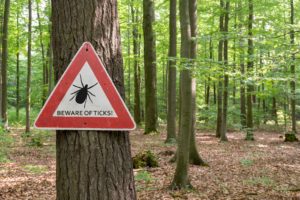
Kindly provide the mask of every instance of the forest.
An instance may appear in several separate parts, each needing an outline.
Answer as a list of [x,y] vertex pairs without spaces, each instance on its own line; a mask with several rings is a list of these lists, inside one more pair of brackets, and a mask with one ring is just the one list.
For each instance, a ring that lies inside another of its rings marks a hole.
[[[0,0],[0,200],[32,199],[36,200],[53,199],[62,200],[101,199],[114,200],[193,199],[197,200],[232,199],[300,199],[300,145],[299,141],[300,99],[299,79],[300,71],[300,0],[104,0]],[[63,117],[55,115],[66,103],[68,111],[98,109],[101,116],[79,117],[76,111],[73,117]],[[136,128],[125,127],[124,115],[136,124]],[[44,123],[54,123],[53,127],[49,126],[40,127],[38,122],[41,117]],[[77,74],[70,75],[69,69],[74,66]],[[67,126],[58,125],[66,121],[73,125]],[[45,116],[44,110],[52,112]],[[93,127],[88,123],[93,119]],[[49,111],[48,104],[54,107]]]

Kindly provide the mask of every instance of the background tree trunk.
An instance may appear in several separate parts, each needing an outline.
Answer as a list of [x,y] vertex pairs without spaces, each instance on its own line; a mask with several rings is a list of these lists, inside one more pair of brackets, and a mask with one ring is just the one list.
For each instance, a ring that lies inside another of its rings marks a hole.
[[[218,60],[220,67],[220,71],[223,71],[223,48],[224,40],[223,36],[224,26],[224,1],[222,0],[220,0],[220,9],[219,28],[220,36],[218,48]],[[216,137],[220,137],[221,136],[222,126],[222,102],[222,97],[223,85],[221,80],[223,76],[219,75],[218,79],[217,98],[217,112]]]
[[229,20],[230,4],[229,0],[226,1],[225,9],[226,15],[225,13],[224,30],[224,53],[223,51],[224,59],[224,80],[223,97],[223,101],[222,120],[222,124],[220,140],[223,141],[228,141],[226,134],[227,132],[227,113],[228,101],[229,79],[229,75],[227,74],[229,66],[228,65],[228,32]]
[[19,15],[20,9],[21,8],[17,7],[17,39],[17,44],[16,65],[16,119],[19,120],[19,116],[20,100],[20,41],[19,24]]
[[155,34],[153,30],[153,23],[155,19],[154,12],[154,0],[143,0],[143,19],[144,41],[144,56],[145,78],[145,134],[153,132],[157,132],[157,96],[156,91],[157,93],[156,66],[156,51],[155,38]]
[[139,60],[140,45],[139,41],[138,24],[139,23],[138,18],[138,9],[134,9],[132,3],[131,4],[131,10],[133,25],[133,34],[132,32],[133,38],[133,43],[134,63],[134,118],[137,125],[140,125],[141,121],[141,111],[140,92],[140,71]]
[[[132,200],[136,199],[132,166],[129,137],[128,132],[106,131],[57,131],[56,137],[57,163],[57,177],[56,184],[58,200],[102,199],[109,200]],[[77,51],[84,41],[90,41],[101,59],[120,94],[124,98],[123,62],[121,53],[119,29],[116,0],[102,0],[95,1],[89,0],[78,2],[63,0],[52,0],[53,26],[53,45],[54,61],[56,80],[60,77]],[[75,7],[79,9],[72,9]]]
[[[292,132],[296,133],[296,79],[295,62],[296,58],[294,53],[293,51],[291,56],[292,58],[292,64],[290,68],[291,69],[292,81],[290,82],[291,92],[291,110],[292,128]],[[290,22],[293,27],[294,24],[294,1],[292,0],[290,0],[291,12]],[[291,48],[293,48],[295,44],[295,32],[293,28],[292,28],[290,32]]]
[[[247,63],[248,77],[250,77],[252,76],[254,63],[253,58],[254,53],[253,40],[253,34],[252,29],[254,16],[253,18],[253,0],[248,0],[249,11],[248,24],[248,59]],[[253,83],[248,83],[247,86],[247,131],[246,140],[254,140],[253,133],[253,122],[252,103],[252,94],[254,90],[254,88]]]
[[2,64],[1,68],[2,84],[2,102],[1,108],[2,106],[1,113],[2,122],[5,128],[8,124],[7,117],[7,76],[8,56],[8,27],[10,8],[10,0],[5,0],[4,17],[2,35]]
[[30,113],[31,95],[31,64],[32,66],[31,59],[32,35],[31,29],[32,31],[32,1],[30,0],[28,0],[29,19],[28,22],[28,46],[27,65],[27,75],[26,94],[26,132],[30,132]]
[[177,56],[177,27],[176,23],[177,23],[176,17],[177,11],[177,0],[170,0],[170,8],[169,29],[169,47],[168,74],[168,85],[167,112],[168,110],[167,117],[167,136],[166,143],[170,143],[175,142],[176,138],[176,84],[176,78],[177,80],[176,73],[176,60],[175,60]]

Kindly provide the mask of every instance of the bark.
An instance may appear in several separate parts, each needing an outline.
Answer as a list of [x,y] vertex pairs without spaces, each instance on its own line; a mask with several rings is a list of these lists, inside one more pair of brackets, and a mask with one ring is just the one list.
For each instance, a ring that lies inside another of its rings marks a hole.
[[223,101],[222,120],[222,125],[220,139],[222,141],[228,141],[226,134],[227,132],[227,117],[228,97],[229,82],[228,67],[228,30],[229,20],[230,4],[229,0],[227,0],[226,3],[225,8],[225,12],[224,31],[224,38],[225,36],[224,43],[224,67],[224,80],[223,97]]
[[32,1],[30,0],[28,0],[29,19],[28,20],[28,41],[27,60],[27,75],[26,94],[26,132],[30,132],[30,113],[31,95],[31,69],[32,65],[31,58],[32,37],[32,32],[31,34],[32,26]]
[[[128,132],[108,131],[74,131],[57,131],[56,136],[57,173],[56,186],[58,200],[70,199],[71,200],[92,199],[115,200],[132,200],[136,199],[133,175],[129,137]],[[101,0],[95,1],[89,0],[78,2],[63,0],[52,0],[52,14],[53,59],[55,68],[56,80],[60,77],[83,42],[90,41],[101,59],[123,100],[125,96],[124,92],[123,65],[120,43],[120,37],[117,10],[117,4],[116,0]]]
[[158,123],[157,118],[157,94],[156,65],[156,55],[155,34],[153,29],[154,17],[154,0],[143,0],[143,19],[144,41],[144,56],[145,78],[145,134],[148,134],[152,132],[157,132],[157,127]]
[[7,127],[8,123],[7,118],[7,77],[8,57],[8,25],[9,21],[10,5],[10,0],[5,0],[4,17],[3,21],[2,40],[2,64],[1,68],[2,86],[2,103],[1,107],[2,107],[1,111],[1,115],[2,123],[4,126],[5,127]]
[[127,28],[127,59],[128,75],[127,81],[128,81],[127,85],[128,89],[127,96],[127,104],[130,111],[131,109],[131,45],[130,38],[131,40],[130,29],[130,5],[128,5],[128,10],[127,17],[128,15]]
[[134,63],[134,118],[137,125],[140,125],[141,123],[141,113],[140,86],[140,73],[139,59],[140,45],[139,41],[138,24],[138,10],[133,8],[133,5],[131,5],[131,9],[133,25],[133,33],[132,31],[133,39],[133,43]]
[[[292,132],[295,133],[297,132],[296,127],[296,79],[295,62],[295,58],[296,60],[295,54],[293,51],[291,56],[292,60],[292,63],[290,68],[291,72],[292,79],[290,83],[291,91],[291,110],[292,128]],[[290,18],[290,22],[293,27],[294,24],[294,1],[292,0],[290,0],[291,14]],[[292,28],[290,32],[290,41],[292,48],[294,47],[295,43],[295,32],[293,28]]]
[[[221,136],[222,126],[222,103],[222,99],[223,85],[221,80],[222,78],[221,74],[218,78],[218,82],[217,99],[217,118],[216,137],[220,137]],[[220,0],[220,11],[221,9],[219,24],[219,29],[221,36],[218,47],[218,61],[220,65],[220,69],[222,70],[223,66],[223,46],[224,42],[223,40],[224,22],[224,15],[223,11],[224,7],[224,1],[222,0]]]
[[179,130],[177,156],[177,162],[176,169],[173,181],[170,187],[173,189],[182,189],[191,187],[189,180],[188,174],[189,154],[190,139],[192,128],[192,78],[191,69],[187,68],[189,64],[188,59],[190,58],[191,42],[191,31],[189,9],[189,1],[183,0],[179,1],[180,18],[181,40],[181,65],[183,65],[182,69],[180,73],[180,107]]
[[[253,34],[252,29],[254,16],[253,15],[253,0],[248,0],[249,11],[248,22],[248,59],[247,64],[248,76],[250,76],[252,75],[254,63],[253,58],[254,53],[253,42],[253,38],[252,40]],[[254,90],[253,83],[248,83],[247,86],[247,131],[246,140],[254,140],[253,133],[253,122],[252,103],[252,94]]]
[[177,54],[177,27],[176,23],[177,0],[170,0],[170,8],[169,29],[169,55],[168,66],[168,95],[167,102],[168,100],[167,107],[168,112],[167,115],[167,136],[166,143],[171,143],[175,141],[176,139],[176,85],[176,59],[175,61]]

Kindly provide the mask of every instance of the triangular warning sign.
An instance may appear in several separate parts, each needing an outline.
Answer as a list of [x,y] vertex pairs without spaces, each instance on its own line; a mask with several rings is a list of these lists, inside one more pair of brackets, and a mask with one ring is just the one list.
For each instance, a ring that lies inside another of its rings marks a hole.
[[86,42],[81,47],[60,79],[45,104],[35,122],[35,127],[39,129],[70,130],[133,130],[136,126],[126,106],[100,60],[94,49],[90,43]]

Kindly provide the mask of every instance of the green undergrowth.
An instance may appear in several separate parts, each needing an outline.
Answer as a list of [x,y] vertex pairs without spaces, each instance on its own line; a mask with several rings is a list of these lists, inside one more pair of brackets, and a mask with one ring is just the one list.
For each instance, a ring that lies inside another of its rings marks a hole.
[[133,165],[134,169],[142,168],[146,167],[150,167],[150,168],[154,167],[158,167],[158,157],[154,153],[149,150],[145,151],[143,151],[138,153],[137,155],[133,157]]

